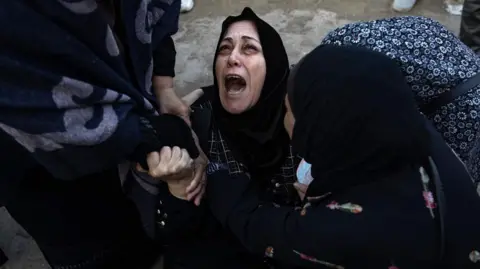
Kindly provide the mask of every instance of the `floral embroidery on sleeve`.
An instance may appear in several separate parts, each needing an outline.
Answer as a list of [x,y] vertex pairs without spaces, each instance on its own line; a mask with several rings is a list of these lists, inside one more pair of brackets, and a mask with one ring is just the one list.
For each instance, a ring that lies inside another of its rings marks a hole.
[[343,211],[349,213],[358,214],[362,212],[363,210],[363,208],[359,205],[350,203],[339,204],[339,203],[335,201],[331,201],[327,206],[329,209],[334,210],[338,210]]
[[437,206],[434,198],[432,193],[429,188],[430,177],[428,175],[423,167],[420,167],[419,171],[421,175],[421,178],[423,186],[423,190],[422,194],[425,201],[425,205],[427,209],[428,208],[433,219],[434,218],[435,218],[434,210]]

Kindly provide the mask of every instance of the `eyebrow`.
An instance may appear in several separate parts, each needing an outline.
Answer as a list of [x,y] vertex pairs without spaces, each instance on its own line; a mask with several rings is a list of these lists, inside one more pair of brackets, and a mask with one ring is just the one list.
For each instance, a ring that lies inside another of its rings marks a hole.
[[[245,35],[241,37],[244,40],[252,40],[257,42],[260,43],[260,41],[255,38],[254,38],[250,36],[245,36]],[[223,41],[228,41],[233,42],[233,39],[231,37],[227,37],[222,40]]]

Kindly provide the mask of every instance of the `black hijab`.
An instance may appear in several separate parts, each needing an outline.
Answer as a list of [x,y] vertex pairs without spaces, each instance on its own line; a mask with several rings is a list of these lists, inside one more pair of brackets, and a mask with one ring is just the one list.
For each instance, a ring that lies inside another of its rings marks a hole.
[[289,79],[288,97],[296,121],[294,127],[292,145],[295,151],[312,164],[312,175],[315,179],[309,187],[307,196],[316,196],[375,180],[388,176],[405,167],[417,167],[425,162],[429,154],[429,136],[425,126],[423,116],[418,112],[412,92],[395,62],[382,54],[361,48],[326,45],[318,47],[306,56],[295,67]]
[[274,28],[257,16],[251,9],[246,7],[239,16],[229,16],[223,23],[219,41],[217,45],[217,51],[219,45],[231,24],[241,21],[250,21],[254,23],[259,35],[266,63],[266,77],[259,101],[250,109],[240,114],[231,114],[224,109],[219,98],[215,66],[218,53],[215,54],[213,71],[215,92],[212,104],[214,111],[215,121],[229,145],[235,158],[244,163],[248,168],[253,177],[270,178],[282,165],[289,150],[289,138],[283,126],[283,118],[285,111],[284,100],[286,93],[286,82],[289,71],[289,64],[287,55],[281,38]]

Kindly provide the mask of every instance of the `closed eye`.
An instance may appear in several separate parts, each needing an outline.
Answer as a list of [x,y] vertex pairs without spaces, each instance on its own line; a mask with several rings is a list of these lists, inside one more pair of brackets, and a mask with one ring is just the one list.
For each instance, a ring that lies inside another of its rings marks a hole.
[[254,53],[259,51],[259,49],[255,46],[251,44],[247,44],[245,45],[244,45],[243,49],[248,53]]
[[218,53],[229,53],[227,52],[231,51],[231,47],[229,45],[225,44],[224,45],[220,45],[218,49]]

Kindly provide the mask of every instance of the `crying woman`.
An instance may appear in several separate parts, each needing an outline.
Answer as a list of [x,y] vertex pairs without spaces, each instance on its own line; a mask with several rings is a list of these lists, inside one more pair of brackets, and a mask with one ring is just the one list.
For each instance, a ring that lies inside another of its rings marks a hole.
[[[214,85],[203,88],[205,93],[203,100],[199,100],[197,107],[193,106],[193,127],[205,145],[204,150],[210,160],[229,164],[230,173],[248,172],[253,180],[261,182],[267,199],[279,204],[292,204],[298,199],[297,194],[292,185],[295,181],[295,171],[299,162],[291,154],[289,137],[283,126],[283,119],[286,109],[283,101],[286,95],[286,84],[289,71],[289,61],[282,40],[274,28],[256,16],[251,9],[246,8],[241,15],[229,17],[224,21],[214,60]],[[201,130],[208,124],[208,134]],[[200,116],[199,109],[204,112],[211,111]],[[210,114],[209,120],[200,118]]]
[[[238,16],[230,16],[222,23],[222,29],[215,53],[213,67],[214,85],[203,88],[205,95],[192,106],[192,127],[198,136],[202,149],[211,161],[228,164],[230,174],[248,173],[253,182],[257,183],[262,191],[264,203],[295,206],[300,201],[294,186],[296,169],[300,160],[292,155],[290,145],[289,137],[282,124],[286,109],[283,101],[286,95],[286,82],[289,72],[289,64],[287,54],[280,36],[275,29],[261,19],[248,7]],[[192,225],[198,225],[202,231],[194,228],[179,228],[178,232],[168,229],[170,234],[184,235],[182,239],[169,244],[165,257],[168,264],[166,268],[186,268],[191,269],[214,268],[262,268],[265,264],[263,258],[252,257],[236,240],[213,219],[199,224],[194,221],[187,221]],[[168,199],[162,199],[163,208],[185,215],[181,219],[192,219],[185,208],[174,210],[174,205],[168,204]],[[177,227],[182,226],[173,223],[174,213],[168,213],[168,223],[164,226]],[[186,239],[186,230],[196,231],[191,238]],[[209,203],[203,202],[203,206]]]

